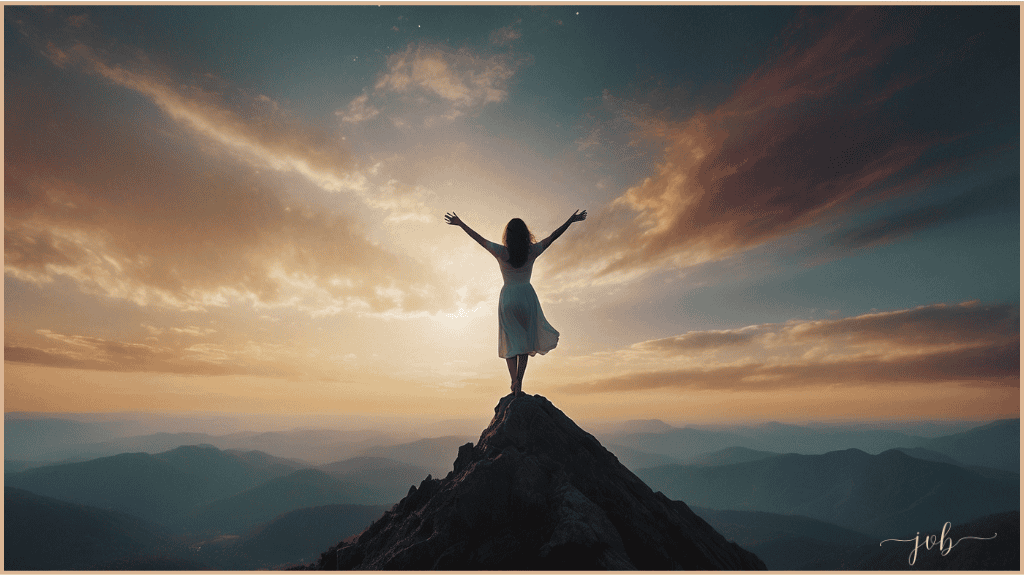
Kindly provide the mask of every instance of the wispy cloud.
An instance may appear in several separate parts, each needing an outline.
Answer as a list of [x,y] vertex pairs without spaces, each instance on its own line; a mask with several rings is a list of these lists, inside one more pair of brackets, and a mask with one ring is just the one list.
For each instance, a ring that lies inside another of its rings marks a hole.
[[[444,45],[421,43],[408,45],[404,51],[392,54],[387,58],[386,69],[378,78],[373,88],[372,97],[365,100],[355,99],[349,106],[349,110],[367,109],[388,111],[393,123],[405,121],[398,118],[403,114],[425,115],[423,122],[428,127],[442,121],[450,121],[467,114],[475,113],[487,105],[502,102],[508,97],[508,82],[515,74],[522,62],[506,54],[483,55],[464,48],[456,50]],[[365,116],[346,111],[354,118]]]
[[279,370],[258,369],[248,366],[225,362],[226,358],[217,359],[209,357],[202,358],[180,353],[167,347],[116,341],[94,337],[54,333],[48,330],[37,330],[38,335],[55,342],[55,346],[48,347],[24,345],[5,346],[5,362],[9,362],[41,366],[122,372],[152,372],[196,375],[265,374],[281,375]]
[[988,184],[975,187],[947,201],[903,210],[844,231],[833,238],[833,245],[840,249],[856,249],[891,242],[923,230],[985,214],[1001,212],[1020,212],[1020,180],[1018,174]]
[[70,278],[84,291],[142,304],[196,311],[242,301],[258,308],[287,306],[320,316],[342,312],[411,314],[434,313],[454,305],[454,289],[427,264],[374,243],[359,216],[326,211],[294,191],[281,176],[298,174],[326,190],[351,189],[369,207],[399,220],[423,217],[425,190],[388,183],[380,190],[347,171],[348,155],[332,135],[295,119],[270,97],[239,95],[230,102],[219,92],[177,83],[172,75],[137,54],[115,64],[107,61],[112,55],[79,42],[74,35],[59,46],[26,26],[26,37],[56,65],[64,67],[69,82],[83,81],[89,75],[104,77],[117,88],[149,98],[168,120],[136,116],[111,119],[93,113],[98,104],[73,93],[17,88],[8,92],[5,161],[5,275],[42,285],[60,277]]
[[[34,334],[5,334],[5,362],[50,367],[119,372],[179,374],[211,376],[242,375],[324,380],[334,380],[339,376],[334,362],[323,362],[316,351],[300,345],[250,341],[235,343],[224,341],[195,341],[196,338],[211,336],[215,331],[193,327],[170,329],[173,334],[189,336],[186,342],[176,342],[174,338],[159,338],[164,332],[149,330],[156,335],[148,339],[157,343],[138,343],[88,336],[64,334],[45,329],[36,330]],[[310,363],[311,356],[319,361]]]
[[729,330],[696,331],[672,337],[642,342],[634,346],[636,349],[653,351],[668,354],[679,354],[698,351],[717,350],[724,347],[748,344],[756,338],[760,332],[759,327],[748,327],[743,329]]
[[343,122],[355,124],[369,120],[376,117],[380,111],[371,104],[369,104],[369,94],[365,92],[352,100],[347,107],[336,111],[335,114],[340,117]]
[[351,169],[350,152],[340,147],[332,134],[291,116],[269,97],[262,95],[239,98],[241,110],[229,105],[220,94],[194,85],[181,87],[171,73],[142,58],[128,65],[110,63],[94,48],[79,41],[65,48],[51,42],[46,45],[45,55],[56,65],[63,68],[73,67],[102,77],[122,87],[145,95],[168,116],[250,160],[275,170],[297,172],[323,188],[333,191],[360,191],[366,187],[365,176]]
[[[735,330],[689,332],[678,336],[637,343],[626,349],[577,360],[609,368],[614,375],[565,386],[564,390],[575,393],[638,391],[651,389],[720,390],[771,390],[817,386],[855,386],[870,385],[909,386],[945,383],[985,387],[1019,387],[1019,307],[1007,305],[983,305],[972,302],[956,305],[936,305],[836,319],[758,325]],[[625,373],[613,373],[624,359],[633,368]]]
[[489,37],[492,44],[500,46],[506,46],[518,40],[522,37],[522,32],[519,26],[523,20],[519,19],[513,23],[495,30],[491,32]]
[[411,45],[403,52],[389,56],[387,65],[388,71],[379,78],[375,86],[375,90],[402,93],[421,91],[442,98],[458,108],[466,108],[504,100],[508,94],[504,84],[515,73],[510,65],[497,58],[484,58],[473,54],[466,50],[453,51],[441,46]]
[[653,173],[602,208],[551,257],[565,277],[589,276],[592,281],[626,281],[654,270],[682,268],[721,259],[825,221],[855,207],[920,189],[900,185],[914,174],[926,151],[956,136],[941,127],[926,135],[907,126],[887,103],[931,73],[933,69],[887,70],[888,80],[881,84],[876,78],[896,52],[911,41],[919,14],[905,11],[899,19],[886,18],[881,7],[835,9],[820,18],[804,12],[783,34],[778,55],[755,71],[719,107],[677,121],[669,111],[644,110],[625,102],[620,115],[634,125],[635,139],[659,144],[660,160]]

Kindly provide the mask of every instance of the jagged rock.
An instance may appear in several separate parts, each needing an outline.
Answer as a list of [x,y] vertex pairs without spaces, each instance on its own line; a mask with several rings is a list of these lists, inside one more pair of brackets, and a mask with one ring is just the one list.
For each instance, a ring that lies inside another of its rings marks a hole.
[[428,477],[399,503],[357,537],[330,549],[310,569],[395,570],[765,570],[765,566],[756,556],[721,536],[684,504],[654,492],[587,433],[542,396],[508,396],[499,401],[494,418],[477,443],[461,446],[453,470],[442,480]]

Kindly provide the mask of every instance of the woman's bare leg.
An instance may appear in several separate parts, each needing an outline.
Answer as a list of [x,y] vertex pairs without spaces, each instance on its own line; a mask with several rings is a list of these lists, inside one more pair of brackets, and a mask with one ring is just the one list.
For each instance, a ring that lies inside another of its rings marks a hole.
[[517,395],[522,393],[522,382],[525,372],[529,355],[527,354],[522,354],[517,356],[518,360],[517,374],[515,380],[517,384],[517,389],[516,391]]
[[511,379],[512,380],[511,387],[512,392],[515,393],[516,391],[516,386],[518,370],[517,365],[517,355],[510,358],[506,358],[506,360]]

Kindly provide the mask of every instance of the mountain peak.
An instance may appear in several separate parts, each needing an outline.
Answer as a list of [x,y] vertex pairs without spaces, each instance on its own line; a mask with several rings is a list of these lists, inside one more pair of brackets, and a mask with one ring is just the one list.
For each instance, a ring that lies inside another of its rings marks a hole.
[[355,539],[329,549],[312,568],[370,570],[679,570],[716,569],[739,570],[765,569],[759,558],[724,539],[684,504],[652,491],[597,441],[542,396],[502,397],[492,420],[476,444],[462,445],[452,471],[443,479],[426,478],[418,488],[412,486],[407,497]]

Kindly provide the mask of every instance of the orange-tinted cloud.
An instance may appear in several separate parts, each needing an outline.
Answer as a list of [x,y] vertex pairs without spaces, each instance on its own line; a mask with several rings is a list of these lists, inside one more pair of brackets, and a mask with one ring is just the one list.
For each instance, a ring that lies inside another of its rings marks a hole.
[[748,344],[761,334],[758,327],[748,327],[743,329],[729,330],[714,330],[689,332],[678,336],[642,342],[634,346],[638,349],[668,354],[684,353],[694,351],[716,350],[725,347],[737,346]]
[[389,56],[387,66],[389,71],[378,79],[375,87],[376,91],[401,93],[420,91],[439,97],[450,102],[458,108],[467,108],[504,100],[507,96],[506,82],[514,73],[514,67],[498,58],[483,58],[464,50],[454,52],[440,46],[410,45],[405,51]]
[[905,386],[955,382],[962,385],[986,387],[1019,387],[1019,344],[974,348],[957,351],[933,353],[898,359],[873,358],[797,364],[773,365],[758,363],[706,369],[687,369],[640,372],[606,378],[590,382],[564,386],[560,389],[572,393],[621,392],[636,392],[658,389],[700,390],[753,390],[766,391],[806,387],[835,386]]
[[770,390],[816,386],[897,386],[948,383],[984,387],[1019,387],[1019,307],[966,303],[958,305],[938,305],[822,321],[791,321],[784,324],[767,324],[736,330],[692,332],[674,337],[642,342],[604,357],[610,359],[629,358],[634,366],[644,366],[631,372],[563,387],[567,391],[577,393],[649,390],[653,389]]
[[[428,127],[477,112],[486,105],[502,102],[508,97],[508,83],[523,62],[507,54],[481,55],[465,48],[455,50],[443,45],[421,43],[408,45],[404,51],[392,54],[387,58],[386,71],[379,75],[371,91],[367,90],[335,113],[345,122],[355,124],[369,120],[383,113],[396,128],[410,127],[409,116],[416,119],[413,123]],[[495,31],[496,44],[505,45],[515,40],[517,31],[510,28]]]
[[1008,304],[981,305],[975,301],[956,305],[940,304],[890,312],[873,313],[842,319],[801,322],[786,327],[780,332],[799,341],[829,340],[840,341],[846,344],[870,344],[883,343],[887,346],[953,345],[966,346],[982,343],[1007,343],[1019,338],[1019,308]]
[[4,362],[52,367],[121,372],[146,372],[211,376],[236,374],[243,375],[289,376],[294,374],[266,366],[259,367],[233,362],[229,358],[212,356],[199,357],[187,350],[181,351],[145,344],[117,342],[93,337],[63,335],[41,330],[42,335],[56,341],[53,347],[4,345]]
[[661,156],[655,171],[598,212],[553,257],[566,275],[578,275],[581,266],[597,279],[631,278],[654,269],[679,268],[721,259],[812,225],[825,222],[854,205],[907,192],[901,185],[927,150],[952,136],[940,132],[925,136],[903,125],[901,118],[885,104],[933,71],[917,69],[895,73],[884,69],[897,50],[909,43],[920,15],[917,11],[891,11],[883,7],[842,8],[818,18],[804,13],[784,32],[779,53],[738,85],[733,94],[713,110],[681,120],[623,103],[623,115],[636,126],[636,141],[658,143]]
[[5,333],[5,362],[33,366],[90,370],[124,373],[151,373],[208,376],[240,375],[324,381],[337,381],[349,372],[330,357],[301,343],[245,340],[246,335],[211,340],[218,330],[195,327],[171,327],[165,330],[143,325],[152,336],[146,337],[144,343],[62,333],[40,328],[31,333],[13,331]]
[[125,89],[134,91],[149,99],[172,119],[259,165],[276,170],[297,172],[320,186],[332,191],[359,190],[365,187],[365,177],[353,170],[349,151],[339,146],[336,136],[325,129],[300,120],[281,108],[276,102],[264,95],[249,96],[239,92],[230,105],[219,90],[206,89],[195,84],[183,86],[173,73],[157,66],[146,58],[137,58],[125,63],[112,63],[104,52],[78,41],[65,44],[46,43],[44,54],[56,66],[99,76]]
[[[322,210],[293,191],[281,174],[297,174],[326,189],[341,189],[355,181],[346,169],[348,155],[329,134],[300,123],[267,98],[240,98],[242,112],[212,91],[177,84],[143,58],[110,65],[102,53],[76,41],[64,48],[28,34],[64,72],[55,70],[50,84],[11,83],[5,108],[5,274],[40,285],[61,276],[72,279],[83,291],[153,305],[195,310],[241,300],[257,306],[291,306],[317,315],[346,311],[409,313],[434,312],[454,305],[454,289],[426,264],[373,243],[358,216]],[[151,100],[164,117],[146,111],[109,116],[104,98],[123,98],[132,91]],[[404,216],[416,198],[386,191],[363,202]],[[54,90],[60,83],[89,85],[88,75],[98,75],[114,83],[105,92]]]

